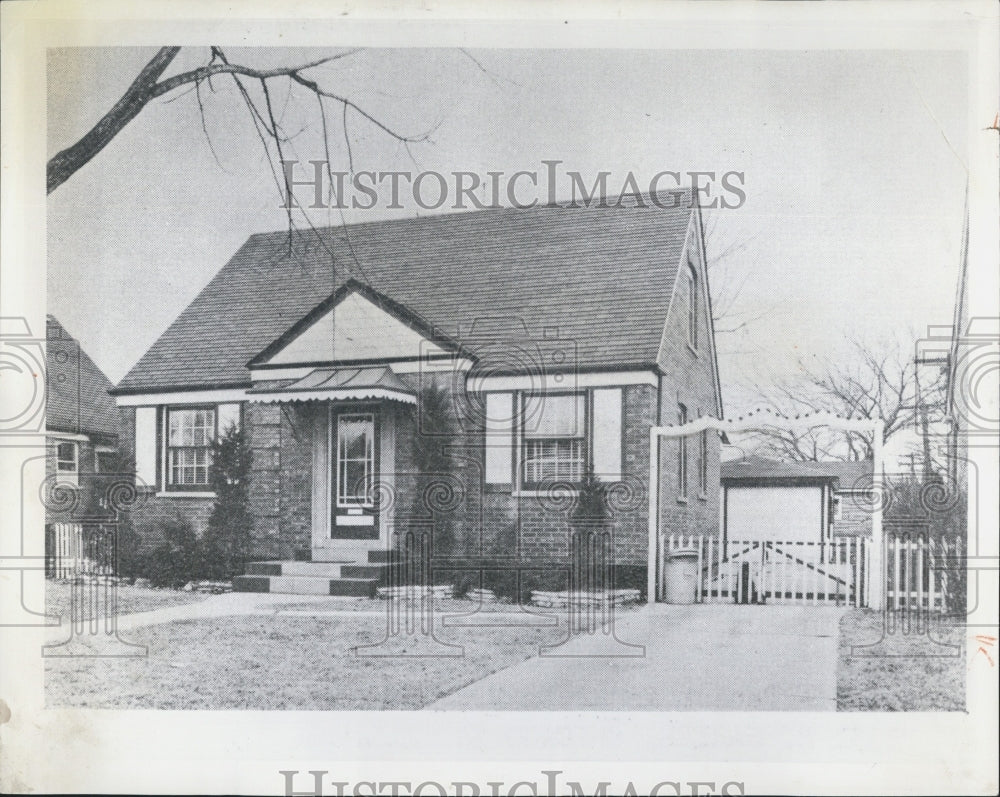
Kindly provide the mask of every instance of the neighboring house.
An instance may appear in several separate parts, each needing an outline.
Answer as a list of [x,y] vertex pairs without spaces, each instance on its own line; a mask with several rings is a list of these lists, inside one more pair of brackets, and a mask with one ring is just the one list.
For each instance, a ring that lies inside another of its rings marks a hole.
[[721,464],[722,520],[725,539],[740,541],[823,542],[846,536],[870,537],[872,533],[870,495],[873,473],[872,461],[785,462],[752,456],[745,459],[725,462]]
[[[574,486],[591,468],[603,481],[620,484],[613,502],[614,562],[643,586],[649,553],[646,485],[650,472],[649,428],[722,413],[700,211],[680,192],[654,206],[648,198],[618,208],[551,206],[483,211],[365,223],[304,233],[276,232],[252,236],[115,388],[141,479],[153,493],[143,506],[143,527],[179,514],[203,530],[214,501],[208,486],[212,439],[228,424],[243,424],[253,451],[251,502],[255,558],[279,560],[242,587],[274,591],[313,588],[280,573],[332,574],[337,568],[309,568],[302,561],[361,564],[328,585],[331,591],[369,590],[364,567],[413,529],[429,529],[444,512],[458,520],[460,549],[468,556],[502,556],[518,562],[565,560],[570,550],[568,505],[555,482]],[[718,532],[719,439],[716,432],[661,444],[660,525],[667,529]],[[415,439],[422,433],[416,403],[429,383],[449,391],[458,437],[452,496],[416,495]]]
[[[118,468],[119,412],[108,392],[113,385],[74,339],[52,315],[47,316],[46,396],[46,434],[48,445],[46,464],[47,488],[46,521],[64,520],[99,511],[103,497],[103,483],[98,474],[112,472]],[[73,489],[77,498],[69,502],[52,489],[58,486]]]

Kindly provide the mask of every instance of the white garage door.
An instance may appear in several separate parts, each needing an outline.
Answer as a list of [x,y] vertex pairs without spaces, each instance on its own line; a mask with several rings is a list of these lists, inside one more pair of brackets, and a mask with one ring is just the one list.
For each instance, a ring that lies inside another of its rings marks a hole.
[[728,540],[804,541],[815,542],[821,541],[821,501],[822,491],[820,487],[730,487],[728,491],[727,516]]

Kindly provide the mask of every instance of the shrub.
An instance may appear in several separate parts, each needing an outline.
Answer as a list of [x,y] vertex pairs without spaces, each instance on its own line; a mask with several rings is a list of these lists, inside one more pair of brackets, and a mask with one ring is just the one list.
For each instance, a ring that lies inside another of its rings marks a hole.
[[[947,564],[942,573],[946,613],[963,617],[967,610],[967,488],[938,474],[913,474],[889,480],[891,501],[883,516],[887,534],[926,534],[926,540],[939,564]],[[925,579],[930,577],[929,558],[925,562]]]
[[465,598],[471,589],[478,588],[478,579],[471,574],[466,573],[457,576],[454,581],[453,588],[453,597],[458,598]]
[[[448,447],[455,442],[456,431],[451,408],[451,396],[445,388],[430,383],[421,390],[419,400],[418,432],[414,438],[414,463],[418,473],[414,506],[412,511],[413,517],[426,517],[427,511],[433,511],[430,505],[437,490],[435,482],[443,482],[449,486],[456,469],[454,458]],[[449,556],[457,551],[457,519],[454,511],[437,511],[435,519],[433,546],[435,556]]]
[[209,481],[217,497],[199,546],[203,578],[228,579],[243,572],[250,547],[252,522],[249,503],[249,486],[251,463],[251,452],[246,433],[232,423],[213,444],[213,457]]
[[595,476],[589,468],[577,489],[577,497],[576,502],[570,514],[570,525],[575,533],[584,530],[593,531],[595,527],[604,526],[609,518],[606,500],[606,485]]
[[117,534],[117,576],[131,580],[147,576],[147,563],[141,549],[141,538],[135,529],[131,519],[127,515],[119,524]]
[[176,517],[160,524],[159,531],[163,540],[145,556],[145,567],[152,586],[179,588],[188,582],[202,577],[203,570],[201,566],[199,545],[197,536],[190,522],[180,517]]
[[512,603],[529,604],[531,599],[531,592],[535,587],[532,575],[522,572],[519,582],[517,570],[509,569],[499,570],[484,570],[483,575],[483,586],[493,592],[498,599],[508,601]]

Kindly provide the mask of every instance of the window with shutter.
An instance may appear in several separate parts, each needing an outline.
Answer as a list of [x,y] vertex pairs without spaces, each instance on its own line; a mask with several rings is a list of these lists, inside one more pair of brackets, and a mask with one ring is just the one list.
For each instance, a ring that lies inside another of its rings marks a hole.
[[529,396],[524,399],[524,467],[523,474],[524,486],[530,488],[548,482],[578,482],[582,480],[586,469],[586,401],[583,393],[557,395]]

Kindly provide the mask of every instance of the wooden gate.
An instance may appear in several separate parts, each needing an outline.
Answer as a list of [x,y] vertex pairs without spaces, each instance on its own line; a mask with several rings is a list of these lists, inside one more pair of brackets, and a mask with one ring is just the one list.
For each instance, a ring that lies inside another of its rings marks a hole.
[[870,570],[870,542],[862,537],[820,542],[753,540],[726,540],[704,535],[664,535],[661,539],[660,596],[665,594],[665,569],[662,564],[673,551],[688,550],[697,554],[696,602],[771,603],[849,606],[868,606],[866,587]]

